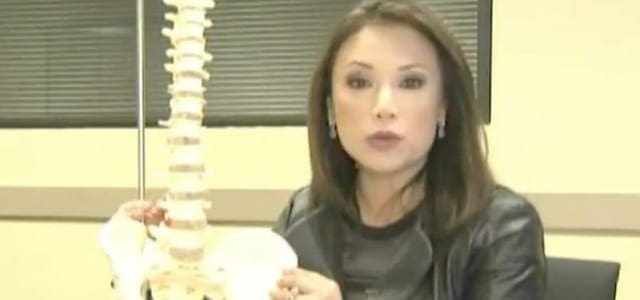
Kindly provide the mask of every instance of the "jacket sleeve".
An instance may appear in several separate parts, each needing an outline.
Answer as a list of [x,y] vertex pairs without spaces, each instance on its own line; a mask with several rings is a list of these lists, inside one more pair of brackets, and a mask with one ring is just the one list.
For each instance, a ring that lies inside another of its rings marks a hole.
[[489,217],[476,236],[479,240],[475,246],[478,254],[473,260],[472,266],[468,273],[464,300],[540,300],[544,299],[546,280],[546,262],[544,250],[543,230],[540,219],[534,207],[523,199],[518,198],[501,201],[494,205],[490,205]]

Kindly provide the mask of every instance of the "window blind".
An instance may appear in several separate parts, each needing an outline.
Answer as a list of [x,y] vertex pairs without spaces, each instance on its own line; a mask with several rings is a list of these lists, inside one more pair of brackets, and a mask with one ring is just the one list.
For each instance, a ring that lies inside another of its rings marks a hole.
[[[0,113],[0,127],[71,127],[136,126],[136,52],[135,1],[129,0],[2,0],[0,4]],[[207,109],[205,123],[209,126],[276,125],[303,125],[306,119],[306,101],[311,73],[337,20],[359,0],[217,0],[215,9],[209,12],[214,26],[207,31],[208,50],[215,58],[206,67],[213,77],[206,84]],[[158,120],[167,118],[169,113],[169,96],[166,91],[170,78],[163,66],[168,60],[164,53],[170,46],[160,29],[171,24],[163,19],[169,9],[159,0],[147,0],[145,4],[145,108],[148,126],[155,126]],[[486,0],[422,0],[445,18],[462,44],[479,83],[489,74],[482,73],[483,58],[479,8]],[[488,101],[480,95],[482,107],[488,109]]]
[[106,1],[96,0],[69,0],[57,1],[35,0],[2,0],[0,4],[0,126],[26,126],[45,127],[63,124],[72,126],[93,125],[115,125],[135,118],[135,10],[132,10],[131,1],[119,0]]

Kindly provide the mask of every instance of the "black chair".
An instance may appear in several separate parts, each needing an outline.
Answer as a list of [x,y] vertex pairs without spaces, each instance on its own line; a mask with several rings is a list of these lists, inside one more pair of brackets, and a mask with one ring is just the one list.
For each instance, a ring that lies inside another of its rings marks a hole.
[[589,260],[553,257],[547,258],[548,271],[547,274],[547,289],[545,300],[615,300],[616,294],[617,284],[619,276],[620,264],[616,262]]

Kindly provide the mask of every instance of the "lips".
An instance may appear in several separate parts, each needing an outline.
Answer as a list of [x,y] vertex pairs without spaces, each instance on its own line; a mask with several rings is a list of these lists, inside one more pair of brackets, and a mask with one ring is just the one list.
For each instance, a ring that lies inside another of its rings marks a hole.
[[402,140],[401,136],[393,132],[389,131],[378,131],[366,137],[367,144],[373,148],[382,151],[389,150],[393,148]]

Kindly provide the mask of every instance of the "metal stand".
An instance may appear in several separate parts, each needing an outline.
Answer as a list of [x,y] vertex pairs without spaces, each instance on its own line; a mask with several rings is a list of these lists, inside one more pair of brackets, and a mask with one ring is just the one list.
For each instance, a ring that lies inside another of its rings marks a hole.
[[137,186],[138,196],[138,200],[142,201],[145,200],[145,108],[144,69],[144,0],[136,0],[137,42],[137,109],[138,117],[137,121],[138,139],[138,182]]

